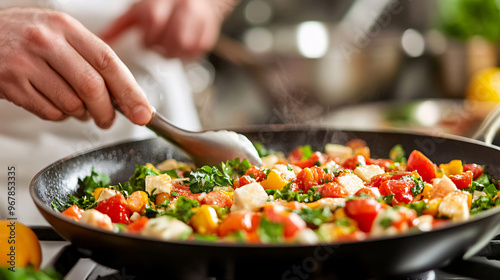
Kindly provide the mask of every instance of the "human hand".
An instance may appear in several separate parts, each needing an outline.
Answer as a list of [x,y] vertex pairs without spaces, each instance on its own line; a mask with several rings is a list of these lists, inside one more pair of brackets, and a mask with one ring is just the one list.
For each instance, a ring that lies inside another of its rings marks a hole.
[[148,123],[152,114],[152,109],[146,97],[130,72],[109,46],[89,31],[75,19],[63,13],[50,10],[34,8],[9,8],[0,11],[0,98],[6,99],[46,120],[62,120],[70,116],[80,119],[86,119],[90,116],[100,128],[110,128],[115,116],[112,100],[114,99],[125,115],[134,123],[144,125]]
[[133,5],[128,11],[114,22],[101,36],[103,40],[109,43],[118,37],[124,32],[133,27],[138,27],[142,32],[144,45],[169,58],[177,57],[183,59],[190,59],[199,56],[212,49],[216,42],[219,35],[221,24],[227,12],[232,9],[233,0],[143,0]]

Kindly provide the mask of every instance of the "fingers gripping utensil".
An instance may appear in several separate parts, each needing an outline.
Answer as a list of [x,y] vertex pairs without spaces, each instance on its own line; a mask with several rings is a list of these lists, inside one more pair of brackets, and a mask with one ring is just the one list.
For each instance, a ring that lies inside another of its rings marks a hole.
[[223,162],[237,158],[246,159],[253,165],[261,167],[262,162],[254,146],[248,138],[235,132],[226,130],[194,132],[182,129],[174,125],[161,115],[153,108],[153,112],[151,120],[146,126],[162,137],[187,153],[192,159],[197,166],[209,165],[212,166],[218,166]]

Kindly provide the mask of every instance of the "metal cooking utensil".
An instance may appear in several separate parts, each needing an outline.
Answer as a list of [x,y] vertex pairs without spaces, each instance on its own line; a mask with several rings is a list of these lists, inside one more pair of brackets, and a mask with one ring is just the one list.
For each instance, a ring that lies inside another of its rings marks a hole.
[[251,164],[259,167],[262,165],[262,161],[250,140],[243,135],[235,132],[226,130],[194,132],[182,129],[174,125],[161,115],[153,108],[153,114],[150,122],[146,126],[162,137],[187,153],[192,159],[197,166],[209,165],[212,166],[219,166],[221,162],[225,162],[236,158],[247,159]]
[[481,124],[479,128],[472,138],[480,140],[484,140],[485,144],[491,145],[497,133],[500,129],[500,105],[497,105],[486,117]]

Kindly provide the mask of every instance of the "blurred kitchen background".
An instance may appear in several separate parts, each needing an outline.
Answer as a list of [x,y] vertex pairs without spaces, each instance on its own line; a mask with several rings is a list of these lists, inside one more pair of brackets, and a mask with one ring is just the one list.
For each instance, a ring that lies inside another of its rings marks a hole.
[[392,0],[367,0],[349,1],[327,0],[242,0],[223,26],[223,34],[214,51],[207,58],[185,65],[195,94],[198,109],[205,128],[238,127],[256,124],[309,123],[343,128],[372,129],[399,127],[428,130],[437,128],[441,131],[464,135],[470,134],[477,124],[500,99],[495,88],[500,88],[500,73],[497,69],[500,33],[500,0]]

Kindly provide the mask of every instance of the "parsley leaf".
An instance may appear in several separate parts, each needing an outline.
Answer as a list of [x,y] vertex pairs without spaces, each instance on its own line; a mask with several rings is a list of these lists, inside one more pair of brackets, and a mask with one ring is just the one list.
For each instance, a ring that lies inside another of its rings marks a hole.
[[282,199],[288,201],[294,201],[303,202],[307,203],[316,201],[322,198],[321,193],[316,192],[317,187],[311,187],[306,194],[303,190],[293,191],[291,190],[291,186],[292,182],[291,182],[280,190],[276,189],[267,189],[266,191],[268,195],[272,195],[274,199]]
[[125,182],[121,184],[120,185],[123,191],[125,191],[129,194],[131,194],[136,191],[138,190],[145,191],[145,180],[146,176],[151,175],[157,176],[159,174],[151,169],[143,165],[136,165],[136,168],[133,175],[129,180],[128,182]]
[[218,170],[217,167],[204,166],[194,171],[189,172],[189,188],[192,193],[200,193],[204,192],[208,193],[212,191],[215,186],[225,186],[232,185],[232,181],[229,175]]
[[165,215],[173,217],[185,223],[188,223],[190,219],[195,213],[192,209],[200,206],[199,202],[196,200],[192,200],[187,198],[183,196],[182,196],[177,199],[177,200],[173,208],[166,211],[158,214],[158,216],[162,216]]
[[104,188],[108,187],[110,182],[110,179],[108,175],[103,173],[98,173],[94,171],[94,167],[93,166],[91,172],[90,176],[86,176],[83,180],[79,178],[78,181],[78,185],[83,189],[85,194],[91,195],[94,190],[101,187]]
[[250,163],[247,159],[243,159],[241,162],[239,158],[237,158],[233,160],[229,160],[225,163],[222,163],[221,166],[222,172],[226,174],[231,178],[233,179],[238,177],[239,174],[239,176],[243,176],[247,170],[247,169],[251,167]]

